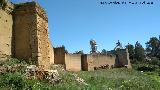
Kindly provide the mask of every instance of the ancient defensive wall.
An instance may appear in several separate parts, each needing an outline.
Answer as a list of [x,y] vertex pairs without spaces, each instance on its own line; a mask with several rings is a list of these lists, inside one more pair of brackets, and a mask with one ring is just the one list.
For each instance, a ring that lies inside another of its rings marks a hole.
[[17,58],[27,60],[29,63],[43,66],[45,69],[49,69],[50,65],[50,64],[54,62],[54,53],[53,48],[50,42],[48,35],[48,20],[47,15],[43,8],[38,4],[34,2],[30,2],[18,4],[10,4],[8,1],[6,6],[5,4],[5,7],[0,9],[0,34],[0,56],[1,58],[12,57],[10,56]]
[[131,64],[130,63],[128,49],[120,49],[116,50],[116,55],[106,54],[92,53],[94,54],[74,54],[65,52],[65,48],[63,47],[56,47],[58,48],[54,48],[54,55],[55,57],[54,64],[62,64],[64,65],[66,70],[71,71],[82,71],[80,70],[87,71],[93,71],[99,69],[104,69],[118,67],[122,67],[131,68]]
[[116,52],[115,67],[123,67],[132,68],[131,65],[129,57],[128,49],[117,49]]
[[73,71],[79,71],[84,70],[89,71],[93,71],[100,68],[124,67],[131,68],[131,66],[129,58],[129,54],[127,49],[122,49],[116,50],[116,55],[111,55],[105,54],[105,55],[97,53],[89,54],[76,54],[68,53],[66,52],[64,47],[60,47],[54,48],[53,47],[49,39],[48,26],[48,18],[46,12],[40,5],[35,2],[30,2],[17,4],[13,4],[4,0],[3,0],[1,1],[0,2],[0,60],[5,60],[12,57],[24,60],[26,60],[26,62],[44,67],[44,69],[50,69],[50,66],[54,64],[60,64],[64,65],[66,70]]
[[54,54],[55,58],[54,56],[55,60],[54,58],[54,64],[63,64],[64,65],[66,70],[71,71],[81,71],[82,70],[81,66],[82,68],[81,63],[81,54],[77,54],[67,53],[65,51],[65,47],[56,47],[58,48],[54,48]]
[[105,54],[106,55],[100,54],[84,54],[86,55],[82,55],[82,70],[89,71],[93,71],[97,69],[109,68],[114,67],[115,62],[115,58],[117,58],[113,55],[109,55]]

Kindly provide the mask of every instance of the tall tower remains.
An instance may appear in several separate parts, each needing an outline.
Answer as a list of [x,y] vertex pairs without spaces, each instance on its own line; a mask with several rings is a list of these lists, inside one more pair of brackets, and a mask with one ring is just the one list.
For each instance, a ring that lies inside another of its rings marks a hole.
[[13,12],[13,32],[14,50],[14,54],[13,52],[14,57],[19,58],[25,59],[34,64],[40,65],[44,66],[45,69],[48,69],[50,66],[51,62],[53,62],[54,58],[53,49],[48,37],[48,19],[45,10],[38,4],[34,2],[26,2],[28,3],[24,3],[15,5],[15,8]]

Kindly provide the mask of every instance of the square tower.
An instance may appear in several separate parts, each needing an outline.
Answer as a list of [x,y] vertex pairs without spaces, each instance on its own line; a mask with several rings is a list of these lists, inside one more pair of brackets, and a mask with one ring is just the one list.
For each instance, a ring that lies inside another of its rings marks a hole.
[[14,19],[13,23],[14,23],[13,27],[14,35],[14,57],[24,59],[26,60],[32,64],[40,65],[44,66],[45,69],[48,69],[50,66],[51,58],[52,60],[54,56],[53,53],[53,49],[48,37],[48,20],[47,15],[45,11],[40,5],[35,2],[26,2],[28,3],[24,3],[15,5],[15,8],[13,14]]

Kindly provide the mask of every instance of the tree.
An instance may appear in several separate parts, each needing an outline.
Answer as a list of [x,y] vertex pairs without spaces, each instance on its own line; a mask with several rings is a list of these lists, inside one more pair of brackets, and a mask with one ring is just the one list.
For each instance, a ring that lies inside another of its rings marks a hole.
[[75,51],[74,55],[75,54],[84,54],[83,50],[79,51]]
[[139,62],[143,62],[145,59],[145,51],[141,44],[137,41],[135,45],[135,49],[134,50],[135,54],[134,55],[135,60]]
[[101,52],[101,54],[105,54],[103,55],[107,54],[107,50],[103,49]]
[[130,44],[129,44],[125,47],[128,48],[129,56],[129,57],[132,61],[134,58],[134,46]]
[[160,57],[159,53],[160,55],[159,51],[160,53],[160,39],[159,41],[157,37],[153,37],[151,38],[150,39],[146,44],[147,48],[146,47],[147,54],[148,56],[153,57]]

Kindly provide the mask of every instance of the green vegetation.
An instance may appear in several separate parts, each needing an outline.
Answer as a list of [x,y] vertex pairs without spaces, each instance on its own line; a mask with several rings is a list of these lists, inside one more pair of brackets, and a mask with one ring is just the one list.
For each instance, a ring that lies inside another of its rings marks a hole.
[[[147,46],[145,50],[140,43],[136,42],[136,44],[134,45],[128,44],[126,47],[128,48],[133,69],[119,68],[110,69],[104,70],[98,70],[93,72],[89,71],[71,72],[64,71],[59,68],[55,68],[57,69],[61,79],[61,81],[54,84],[54,85],[45,81],[33,80],[28,80],[25,75],[25,67],[19,68],[15,70],[11,70],[7,71],[4,67],[12,66],[16,65],[19,66],[23,65],[27,65],[27,63],[22,60],[14,59],[10,59],[4,62],[0,62],[0,90],[160,90],[160,37],[158,40],[156,37],[152,37],[146,44]],[[102,53],[106,54],[106,50],[102,50]],[[75,53],[83,53],[83,51],[78,51]],[[113,49],[111,53],[115,52],[114,51]],[[77,77],[81,79],[77,80]],[[5,72],[2,71],[5,70]]]
[[[25,76],[25,73],[21,71],[17,71],[13,73],[9,72],[1,73],[0,76],[0,90],[31,90],[32,87],[32,90],[160,90],[160,70],[158,69],[154,70],[156,71],[148,72],[143,72],[132,69],[120,68],[114,68],[116,69],[98,70],[93,72],[89,71],[71,72],[63,71],[60,69],[58,69],[58,71],[62,80],[62,81],[58,83],[53,85],[44,81],[32,80],[27,80]],[[22,62],[16,59],[11,59],[6,62],[3,62],[3,65],[24,64],[26,63],[24,62]],[[74,78],[73,73],[84,80],[88,85],[85,85],[76,81],[75,76]],[[136,69],[139,67],[133,67]]]

